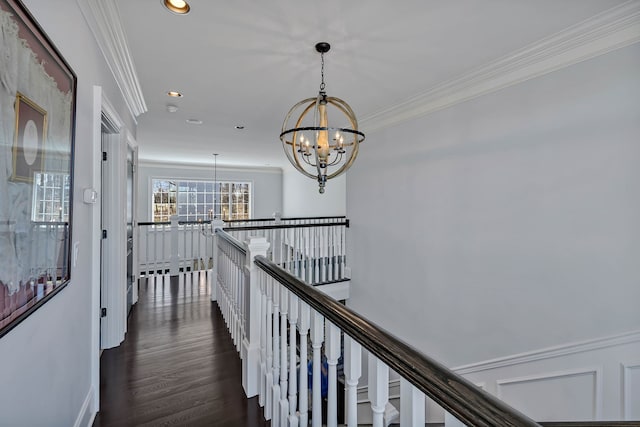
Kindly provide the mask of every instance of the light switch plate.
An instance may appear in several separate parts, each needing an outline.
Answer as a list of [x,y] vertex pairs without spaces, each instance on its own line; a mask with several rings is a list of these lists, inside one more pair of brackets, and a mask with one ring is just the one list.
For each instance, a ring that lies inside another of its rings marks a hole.
[[98,199],[98,195],[97,191],[91,188],[85,188],[83,192],[83,202],[87,204],[94,204],[96,203]]
[[75,268],[77,264],[77,259],[79,251],[79,241],[75,241],[73,245],[73,267]]

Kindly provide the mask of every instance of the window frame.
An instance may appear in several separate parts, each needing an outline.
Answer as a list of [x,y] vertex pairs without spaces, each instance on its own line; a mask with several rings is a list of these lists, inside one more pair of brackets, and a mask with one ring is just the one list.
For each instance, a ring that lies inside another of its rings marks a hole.
[[[183,178],[149,177],[149,202],[148,217],[151,222],[169,222],[171,214],[171,208],[166,220],[156,220],[155,208],[156,182],[170,182],[175,186],[175,213],[181,221],[207,221],[213,218],[209,200],[213,199],[214,181],[204,178]],[[246,213],[241,211],[239,217],[236,209],[238,204],[233,196],[227,198],[228,192],[218,191],[220,195],[218,199],[220,207],[219,214],[219,219],[225,219],[225,213],[230,212],[236,217],[229,218],[232,220],[253,218],[253,192],[254,184],[252,180],[218,180],[217,185],[220,190],[228,187],[230,192],[237,185],[245,187],[247,191],[243,191],[239,194],[248,194],[248,200],[241,202],[242,206],[247,206]],[[181,205],[190,204],[192,199],[195,212],[181,213]],[[199,212],[200,205],[204,205],[204,212]],[[203,191],[200,191],[200,183]],[[193,186],[195,190],[190,190]],[[222,200],[226,200],[223,205]]]
[[[57,172],[36,172],[34,176],[32,191],[31,221],[35,223],[47,222],[56,223],[56,222],[63,223],[69,221],[71,194],[71,177],[69,173]],[[61,178],[62,182],[61,186],[48,186],[47,175],[53,176]],[[45,205],[55,205],[59,205],[57,213],[52,209],[48,213]],[[47,190],[51,190],[52,192],[59,191],[59,197],[52,196],[47,199],[47,195],[50,194]],[[42,197],[39,197],[38,188],[42,188]],[[43,210],[39,209],[43,206]]]

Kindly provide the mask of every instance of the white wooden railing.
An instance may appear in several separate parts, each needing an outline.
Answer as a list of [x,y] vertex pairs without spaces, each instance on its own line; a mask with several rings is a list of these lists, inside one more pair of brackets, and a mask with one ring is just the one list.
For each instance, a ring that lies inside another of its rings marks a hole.
[[[344,280],[348,277],[346,265],[346,230],[349,222],[343,217],[283,218],[277,216],[273,218],[252,220],[217,221],[218,228],[222,227],[238,241],[245,242],[250,237],[265,237],[270,244],[270,248],[266,256],[309,284],[318,284]],[[207,273],[212,270],[214,258],[213,229],[211,222],[178,222],[175,215],[171,222],[161,223],[144,222],[138,223],[139,240],[138,251],[138,265],[140,276],[155,279],[163,279],[183,273]]]
[[175,276],[182,272],[181,277],[195,276],[201,274],[211,274],[214,253],[212,233],[210,223],[194,222],[178,222],[177,216],[173,216],[171,222],[165,223],[138,223],[139,240],[138,251],[138,266],[141,277],[145,277],[155,280],[168,280],[169,276]]
[[349,226],[349,221],[344,217],[288,218],[281,219],[276,217],[273,221],[269,220],[258,220],[259,225],[253,222],[242,222],[236,221],[225,224],[224,230],[240,242],[244,242],[250,237],[263,237],[271,244],[266,257],[309,284],[319,284],[343,280],[348,278],[346,260],[346,230]]
[[[358,426],[357,388],[363,369],[367,369],[370,416],[375,427],[389,424],[389,376],[390,368],[401,377],[400,416],[401,425],[424,426],[427,396],[433,404],[439,404],[447,413],[446,426],[462,426],[457,417],[470,425],[497,426],[533,426],[537,424],[472,384],[324,294],[274,263],[270,258],[270,245],[266,237],[250,237],[243,243],[222,230],[217,230],[217,300],[242,361],[244,389],[247,397],[257,396],[266,420],[271,420],[271,426],[333,426],[338,426],[339,388],[343,387],[345,399],[345,421],[348,426]],[[324,375],[328,384],[327,397],[322,396],[321,382]],[[322,413],[322,399],[326,399],[326,414]],[[311,385],[308,381],[308,360],[311,368]],[[362,365],[363,348],[367,363]],[[339,375],[339,362],[343,370]]]

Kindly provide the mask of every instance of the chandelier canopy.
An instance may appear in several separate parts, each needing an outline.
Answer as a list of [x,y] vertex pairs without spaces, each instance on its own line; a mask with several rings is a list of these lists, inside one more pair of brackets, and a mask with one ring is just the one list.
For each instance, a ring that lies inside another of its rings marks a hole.
[[317,97],[304,99],[293,106],[286,116],[284,120],[280,137],[283,147],[288,159],[296,169],[306,176],[318,181],[320,193],[324,193],[326,181],[342,174],[352,165],[357,156],[359,144],[365,139],[365,134],[359,131],[356,117],[350,106],[344,101],[338,98],[327,96],[325,91],[324,72],[324,54],[330,50],[330,43],[320,42],[315,45],[316,50],[321,54],[321,80],[320,89]]

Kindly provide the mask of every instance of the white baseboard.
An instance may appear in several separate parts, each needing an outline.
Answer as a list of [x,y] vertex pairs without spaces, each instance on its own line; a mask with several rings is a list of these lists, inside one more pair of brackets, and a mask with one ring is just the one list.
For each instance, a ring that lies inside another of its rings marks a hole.
[[88,392],[78,415],[74,424],[74,427],[91,427],[93,423],[96,413],[94,409],[96,406],[94,402],[94,398],[95,394],[92,386]]

